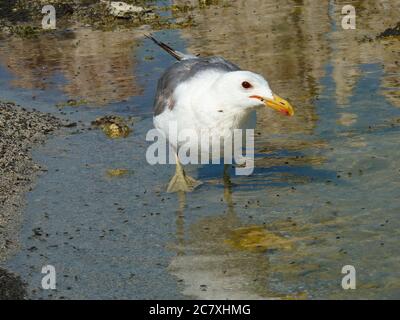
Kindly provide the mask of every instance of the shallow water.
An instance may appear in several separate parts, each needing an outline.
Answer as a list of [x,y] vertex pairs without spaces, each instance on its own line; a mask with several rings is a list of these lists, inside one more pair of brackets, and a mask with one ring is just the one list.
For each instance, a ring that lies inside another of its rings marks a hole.
[[[7,266],[21,275],[28,284],[30,298],[276,298],[291,299],[314,298],[398,298],[400,294],[399,271],[400,261],[399,238],[400,180],[399,150],[400,126],[399,39],[366,41],[397,22],[400,1],[354,1],[358,9],[357,30],[341,30],[340,1],[316,4],[310,1],[253,1],[237,1],[228,6],[214,5],[192,11],[196,26],[189,29],[159,31],[155,35],[178,49],[201,55],[222,55],[245,68],[265,75],[274,91],[290,99],[296,108],[296,117],[288,119],[264,110],[258,114],[256,170],[251,177],[231,177],[231,183],[223,179],[221,167],[189,167],[188,171],[206,183],[201,188],[184,197],[165,193],[166,184],[174,171],[173,166],[149,166],[145,159],[147,131],[152,128],[151,109],[156,80],[172,60],[142,36],[143,30],[104,32],[84,28],[44,35],[37,39],[4,38],[0,43],[0,97],[55,114],[78,124],[78,128],[66,129],[34,152],[34,158],[48,169],[28,196],[20,237],[21,250],[7,262]],[[108,139],[101,130],[88,130],[91,121],[108,114],[135,117],[133,133],[125,139]],[[57,291],[41,290],[42,265],[53,264],[57,271]],[[344,291],[341,287],[343,265],[353,265],[357,271],[357,290]],[[128,170],[119,176],[109,175],[111,169]],[[70,99],[76,100],[80,106],[63,106]]]

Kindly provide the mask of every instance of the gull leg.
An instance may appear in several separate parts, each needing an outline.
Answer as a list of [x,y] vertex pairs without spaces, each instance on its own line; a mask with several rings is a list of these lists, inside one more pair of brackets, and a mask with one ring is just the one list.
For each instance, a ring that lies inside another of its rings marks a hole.
[[229,188],[233,187],[232,186],[232,184],[229,171],[231,165],[225,164],[224,167],[223,177],[224,187]]
[[195,188],[202,184],[201,182],[189,176],[187,176],[181,164],[177,155],[176,156],[176,170],[175,174],[170,181],[167,190],[168,193],[185,192],[190,192],[194,191]]

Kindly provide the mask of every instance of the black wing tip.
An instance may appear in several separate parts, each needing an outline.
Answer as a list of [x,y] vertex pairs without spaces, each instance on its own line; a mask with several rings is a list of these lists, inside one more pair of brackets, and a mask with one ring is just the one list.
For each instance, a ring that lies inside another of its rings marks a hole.
[[151,34],[144,34],[144,35],[147,39],[151,40],[157,45],[163,48],[163,47],[167,46],[167,45],[157,40],[153,35],[154,34],[149,33]]
[[176,59],[178,60],[182,60],[182,58],[180,54],[172,48],[166,44],[160,41],[158,41],[151,33],[149,34],[144,34],[144,35],[146,38],[151,40],[157,45],[163,49]]
[[149,39],[158,44],[160,42],[152,35],[154,34],[150,33],[148,34],[144,34],[144,36],[148,39]]

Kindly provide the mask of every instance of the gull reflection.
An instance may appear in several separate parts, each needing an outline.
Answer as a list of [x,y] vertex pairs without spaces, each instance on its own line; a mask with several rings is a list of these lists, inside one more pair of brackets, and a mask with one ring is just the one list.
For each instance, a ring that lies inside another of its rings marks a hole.
[[292,298],[296,297],[287,297],[271,292],[268,287],[268,281],[270,265],[266,253],[269,249],[289,250],[293,248],[293,242],[274,233],[270,232],[262,225],[245,225],[235,211],[235,207],[232,197],[232,185],[228,176],[225,172],[224,179],[224,198],[227,208],[224,214],[204,218],[192,225],[186,230],[184,223],[185,219],[186,197],[184,193],[179,194],[179,205],[176,217],[176,242],[173,247],[176,254],[169,266],[169,271],[184,285],[183,294],[186,296],[201,299],[259,299]]

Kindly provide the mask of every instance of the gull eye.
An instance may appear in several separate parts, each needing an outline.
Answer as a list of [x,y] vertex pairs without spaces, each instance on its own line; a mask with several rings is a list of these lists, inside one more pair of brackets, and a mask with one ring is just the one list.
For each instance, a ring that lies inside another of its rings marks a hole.
[[245,81],[242,83],[242,87],[246,89],[248,89],[252,88],[252,86],[249,82]]

